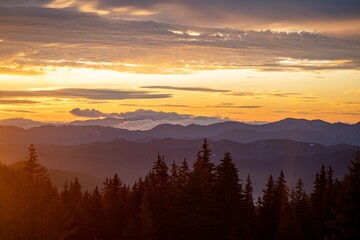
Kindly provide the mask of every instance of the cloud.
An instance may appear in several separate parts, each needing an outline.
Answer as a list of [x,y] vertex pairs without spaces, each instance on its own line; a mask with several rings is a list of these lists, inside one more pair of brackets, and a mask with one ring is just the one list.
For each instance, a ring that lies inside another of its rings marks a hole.
[[121,90],[99,89],[65,88],[67,89],[48,90],[26,91],[0,91],[0,98],[11,97],[43,97],[66,98],[80,98],[96,100],[112,100],[135,99],[148,99],[167,98],[171,98],[172,94],[155,94],[148,91],[139,91]]
[[27,129],[44,125],[50,125],[51,123],[42,122],[30,120],[31,119],[17,118],[12,118],[8,119],[1,119],[0,121],[0,125],[5,126],[14,126]]
[[121,104],[121,106],[139,107],[144,107],[159,108],[166,107],[183,108],[200,108],[194,106],[182,104],[155,104],[157,105],[151,104],[132,104],[128,103],[130,104]]
[[[29,100],[17,99],[0,99],[0,105],[8,105],[23,104],[27,105],[28,104],[36,104],[41,102],[37,101]],[[1,90],[0,92],[0,98],[1,96]]]
[[15,6],[61,8],[71,9],[75,11],[94,13],[105,16],[132,19],[154,20],[185,24],[194,23],[203,25],[232,26],[251,28],[251,27],[278,26],[290,26],[288,25],[313,27],[319,24],[318,28],[331,27],[341,28],[341,26],[348,27],[350,22],[354,20],[359,20],[359,15],[360,3],[356,0],[334,0],[330,1],[326,0],[294,0],[290,1],[274,0],[224,0],[220,2],[215,0],[174,0],[170,1],[162,0],[151,0],[153,1],[139,0],[135,1],[127,0],[122,1],[116,0],[37,0],[33,1],[17,0],[5,0],[0,2],[0,6]]
[[[263,106],[251,105],[216,105],[212,107],[219,108],[228,108],[243,109],[255,109],[260,108]],[[211,107],[210,105],[209,107]]]
[[290,97],[297,96],[301,95],[301,93],[289,92],[275,92],[271,93],[267,93],[266,95],[272,96],[275,97]]
[[232,92],[225,95],[237,96],[241,96],[242,98],[242,96],[246,97],[253,96],[261,96],[263,95],[255,92]]
[[32,7],[39,7],[43,6],[52,2],[52,0],[30,0],[32,1],[24,0],[1,0],[0,2],[0,6],[6,6],[4,7],[15,6]]
[[161,104],[163,105],[159,105],[157,106],[164,107],[168,107],[183,108],[198,108],[190,105],[180,104]]
[[[151,1],[139,0],[135,1],[127,0],[123,1],[113,0],[94,0],[90,1],[86,0],[36,0],[32,1],[20,0],[2,0],[0,6],[30,6],[32,7],[48,5],[56,7],[80,7],[87,4],[90,11],[90,6],[96,9],[123,12],[133,9],[154,9],[155,6],[160,6],[165,4],[181,6],[184,8],[192,8],[198,10],[201,16],[211,10],[217,9],[219,13],[212,14],[227,14],[238,11],[246,15],[250,15],[255,13],[256,17],[274,18],[278,20],[284,18],[289,19],[300,18],[304,18],[302,11],[307,10],[307,17],[313,17],[313,15],[322,14],[316,18],[323,18],[327,16],[331,16],[337,18],[355,18],[359,16],[357,10],[360,6],[359,2],[355,0],[347,0],[346,2],[339,0],[334,0],[330,2],[325,0],[295,0],[287,2],[279,0],[255,0],[251,1],[241,0],[235,1],[229,0],[225,0],[220,3],[214,0],[199,0],[195,2],[190,0],[175,0],[170,2],[165,0],[155,0]],[[281,16],[274,16],[277,12]],[[175,11],[168,14],[177,14]],[[126,7],[128,9],[118,9]]]
[[[228,28],[197,27],[184,25],[159,23],[152,21],[135,21],[112,19],[93,14],[73,11],[66,9],[22,8],[0,8],[0,29],[2,42],[0,44],[0,73],[15,74],[40,74],[61,67],[86,68],[118,71],[121,72],[162,74],[191,73],[201,70],[236,69],[256,69],[266,71],[298,71],[309,70],[314,71],[332,69],[360,69],[360,56],[357,50],[360,42],[360,35],[348,36],[339,36],[308,32],[287,32],[243,30]],[[171,90],[195,91],[195,89],[176,89]],[[168,86],[148,86],[152,87],[170,87]],[[206,89],[196,89],[201,91]]]
[[360,94],[360,89],[350,89],[344,92],[346,94]]
[[208,125],[209,124],[226,121],[230,119],[226,118],[216,117],[200,116],[196,116],[189,114],[181,114],[174,112],[168,112],[158,111],[139,109],[135,111],[126,112],[118,113],[105,113],[99,110],[93,109],[83,109],[75,108],[70,111],[71,114],[81,117],[96,118],[91,120],[79,121],[72,122],[71,124],[76,125],[87,125],[91,124],[95,125],[98,124],[115,127],[134,129],[148,129],[164,123],[187,125],[192,124]]
[[201,92],[218,93],[224,93],[229,92],[229,90],[217,89],[208,88],[200,87],[183,87],[165,86],[144,86],[140,88],[149,89],[158,89],[173,90],[184,91],[188,91],[192,92],[192,91],[197,92]]
[[173,112],[161,112],[163,111],[158,112],[150,110],[139,109],[135,111],[131,112],[115,113],[105,113],[95,109],[85,109],[75,108],[70,111],[70,113],[76,116],[82,117],[93,118],[107,117],[108,118],[116,118],[121,119],[125,121],[129,121],[150,120],[154,121],[163,120],[179,120],[188,119],[192,117],[191,115],[180,114]]
[[248,92],[234,92],[226,93],[225,95],[237,96],[242,97],[251,97],[260,98],[273,97],[286,98],[291,97],[307,99],[307,100],[311,99],[315,99],[317,97],[311,96],[302,96],[304,95],[303,93],[293,92],[287,92],[280,90],[274,90],[272,91],[268,91]]
[[150,110],[149,110],[140,109],[133,112],[127,112],[119,114],[119,116],[125,118],[123,119],[131,121],[148,120],[156,121],[163,120],[171,120],[169,121],[177,120],[181,120],[188,119],[194,117],[191,115],[184,114],[180,114],[173,112],[157,112]]
[[140,109],[131,112],[115,113],[105,113],[95,109],[83,109],[75,108],[70,111],[70,113],[76,116],[92,118],[107,117],[118,118],[127,121],[151,120],[153,121],[164,120],[179,120],[190,119],[194,117],[192,115],[184,114],[179,114],[175,112],[170,112],[156,111]]
[[107,115],[100,111],[95,109],[83,109],[83,110],[79,108],[75,108],[71,110],[70,113],[76,116],[82,117],[93,118],[106,117]]
[[360,102],[346,102],[343,104],[352,105],[356,105],[360,104]]
[[2,110],[0,111],[5,112],[20,113],[34,113],[36,112],[27,110],[15,109],[4,109],[6,110]]
[[344,112],[339,114],[344,115],[349,115],[360,116],[360,113],[358,112]]
[[0,72],[1,74],[16,75],[30,76],[39,75],[43,74],[44,72],[39,69],[28,69],[24,68],[17,66],[19,67],[0,67]]

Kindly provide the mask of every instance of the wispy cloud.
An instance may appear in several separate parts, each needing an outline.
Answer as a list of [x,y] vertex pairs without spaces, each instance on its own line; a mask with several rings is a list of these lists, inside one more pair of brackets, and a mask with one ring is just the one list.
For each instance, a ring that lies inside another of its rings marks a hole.
[[360,94],[360,89],[350,89],[344,92],[346,94]]
[[350,105],[360,105],[360,102],[345,102],[345,104]]
[[[0,105],[10,105],[25,104],[25,105],[30,104],[37,104],[42,102],[30,100],[26,100],[20,99],[22,100],[16,99],[0,99]],[[1,91],[0,93],[0,98],[1,96]]]
[[23,91],[0,91],[0,98],[26,97],[43,97],[66,98],[80,98],[96,100],[112,100],[135,99],[151,99],[166,98],[170,98],[173,96],[170,94],[157,94],[147,91],[138,91],[122,90],[100,89],[86,89],[78,88],[80,89],[72,88],[68,88],[64,89],[49,90]]
[[339,114],[343,115],[347,115],[360,116],[360,113],[358,112],[344,112]]
[[221,104],[217,105],[211,105],[206,107],[222,108],[226,108],[243,109],[255,109],[260,108],[263,106],[253,105],[243,105],[227,104]]
[[4,112],[19,113],[35,113],[34,111],[19,109],[2,109],[4,110],[0,110],[0,111]]
[[230,92],[230,90],[218,89],[207,88],[201,87],[184,87],[166,86],[144,86],[140,88],[149,89],[158,89],[173,90],[182,91],[199,92],[217,93],[223,93]]
[[258,98],[260,99],[269,97],[280,98],[293,98],[306,101],[314,101],[318,99],[318,97],[312,95],[308,95],[304,93],[294,92],[290,92],[279,90],[274,90],[270,91],[264,91],[244,92],[234,92],[226,93],[225,95],[244,97]]
[[134,107],[138,107],[155,108],[162,108],[166,107],[175,108],[202,108],[201,106],[197,106],[182,104],[141,104],[127,103],[123,103],[119,105],[121,106]]

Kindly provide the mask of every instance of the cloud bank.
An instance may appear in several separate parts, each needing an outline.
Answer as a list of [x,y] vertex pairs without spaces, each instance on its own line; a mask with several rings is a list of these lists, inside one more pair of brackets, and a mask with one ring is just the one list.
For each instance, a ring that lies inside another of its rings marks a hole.
[[340,25],[346,26],[346,22],[359,20],[360,16],[359,10],[360,4],[358,0],[311,0],[291,0],[287,1],[277,0],[223,0],[220,2],[216,0],[174,0],[170,1],[164,0],[151,0],[153,1],[139,0],[134,1],[128,0],[38,0],[33,1],[19,0],[5,0],[0,2],[0,6],[44,7],[64,9],[71,9],[74,11],[95,13],[104,16],[137,19],[154,20],[184,24],[195,23],[203,25],[218,25],[222,26],[227,25],[245,27],[254,27],[274,25],[293,25],[312,26],[318,24],[326,27]]
[[86,68],[109,70],[134,73],[154,73],[159,74],[190,73],[202,70],[227,69],[257,69],[263,71],[300,71],[309,70],[313,71],[337,69],[360,69],[360,35],[348,36],[340,36],[306,32],[287,32],[240,30],[232,28],[215,28],[159,23],[151,21],[132,21],[106,18],[95,14],[79,12],[67,9],[29,8],[0,8],[0,64],[2,73],[27,75],[42,74],[55,68],[63,67]]
[[231,119],[218,117],[196,116],[189,114],[181,114],[174,112],[168,112],[158,111],[139,109],[135,111],[130,112],[114,113],[105,113],[96,109],[85,109],[75,108],[70,111],[70,113],[78,117],[93,118],[89,120],[80,120],[69,123],[72,125],[100,125],[107,126],[130,129],[139,129],[141,130],[150,129],[158,125],[167,123],[170,124],[175,124],[186,125],[193,124],[206,125],[224,121],[228,121]]

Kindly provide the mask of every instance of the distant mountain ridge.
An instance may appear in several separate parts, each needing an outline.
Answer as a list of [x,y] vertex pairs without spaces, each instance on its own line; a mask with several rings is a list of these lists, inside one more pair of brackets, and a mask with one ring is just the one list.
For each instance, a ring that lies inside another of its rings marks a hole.
[[153,139],[173,138],[178,139],[193,139],[206,138],[214,140],[231,140],[240,143],[249,143],[255,141],[271,139],[288,139],[296,141],[322,144],[328,146],[345,143],[360,146],[360,124],[329,123],[321,120],[311,120],[287,118],[276,122],[259,125],[254,125],[238,122],[225,122],[217,123],[205,126],[192,124],[187,126],[166,124],[159,125],[149,130],[131,130],[93,125],[86,126],[58,125],[45,125],[26,129],[10,126],[0,126],[0,144],[17,143],[40,143],[61,144],[68,145],[85,144],[97,141],[110,141],[118,138],[133,141],[143,142]]

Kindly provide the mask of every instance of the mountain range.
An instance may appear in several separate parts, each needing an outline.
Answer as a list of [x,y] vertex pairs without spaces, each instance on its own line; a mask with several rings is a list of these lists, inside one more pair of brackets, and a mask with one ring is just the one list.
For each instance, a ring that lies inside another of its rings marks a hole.
[[290,118],[279,121],[260,125],[254,125],[238,122],[223,122],[205,126],[192,124],[187,126],[166,124],[159,125],[149,130],[131,130],[109,127],[94,125],[85,126],[63,125],[44,125],[27,129],[11,126],[0,126],[0,144],[17,143],[42,143],[66,145],[82,144],[91,143],[97,141],[110,141],[116,139],[123,139],[131,141],[142,142],[154,139],[158,139],[169,138],[190,140],[202,138],[207,138],[213,140],[229,140],[240,143],[249,143],[255,141],[271,139],[288,139],[296,141],[315,143],[329,146],[339,144],[343,144],[360,145],[360,124],[329,123],[321,120],[315,120],[293,119]]

